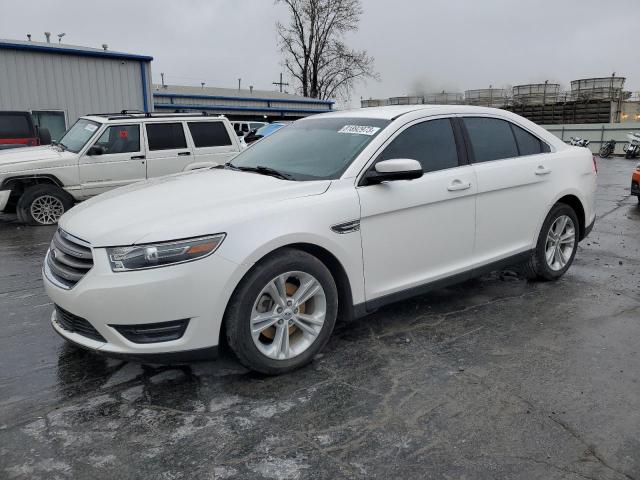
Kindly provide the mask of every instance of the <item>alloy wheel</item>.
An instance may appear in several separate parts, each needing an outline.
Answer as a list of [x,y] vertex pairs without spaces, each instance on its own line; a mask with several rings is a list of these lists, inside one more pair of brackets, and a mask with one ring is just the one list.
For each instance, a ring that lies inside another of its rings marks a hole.
[[545,257],[547,264],[551,270],[558,271],[563,269],[571,259],[575,246],[576,231],[574,223],[570,217],[566,215],[561,215],[552,224],[547,236],[545,246]]
[[37,198],[31,203],[30,210],[31,215],[36,222],[43,225],[54,225],[63,214],[65,209],[61,200],[51,195],[44,195]]
[[305,272],[291,271],[277,276],[264,286],[254,302],[250,319],[251,334],[255,345],[262,354],[271,359],[286,360],[296,357],[308,349],[315,341],[323,328],[327,311],[327,301],[323,287],[315,277]]

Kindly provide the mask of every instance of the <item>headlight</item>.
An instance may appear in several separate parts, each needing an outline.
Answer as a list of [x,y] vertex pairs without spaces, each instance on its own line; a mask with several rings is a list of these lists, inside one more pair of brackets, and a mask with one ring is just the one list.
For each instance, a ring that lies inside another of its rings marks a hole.
[[210,255],[217,249],[227,235],[223,233],[210,236],[161,243],[131,246],[107,248],[107,252],[112,271],[117,272],[146,269],[193,261]]

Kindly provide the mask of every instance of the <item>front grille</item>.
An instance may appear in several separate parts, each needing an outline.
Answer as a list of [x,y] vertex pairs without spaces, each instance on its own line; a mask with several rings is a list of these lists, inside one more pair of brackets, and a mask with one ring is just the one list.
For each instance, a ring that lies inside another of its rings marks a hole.
[[97,341],[106,342],[104,338],[88,321],[69,312],[55,305],[56,317],[56,321],[60,327],[67,331],[75,333]]
[[53,238],[46,261],[49,270],[54,279],[64,287],[71,288],[93,267],[93,260],[91,248],[88,243],[76,238],[59,228],[56,232]]

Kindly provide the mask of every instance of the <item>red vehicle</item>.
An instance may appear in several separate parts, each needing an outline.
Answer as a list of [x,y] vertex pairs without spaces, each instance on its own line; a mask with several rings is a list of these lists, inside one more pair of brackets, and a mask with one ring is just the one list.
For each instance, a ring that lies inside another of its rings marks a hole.
[[30,113],[22,111],[0,111],[0,149],[12,148],[16,147],[45,145],[51,143],[51,137],[48,129],[39,127],[34,123]]

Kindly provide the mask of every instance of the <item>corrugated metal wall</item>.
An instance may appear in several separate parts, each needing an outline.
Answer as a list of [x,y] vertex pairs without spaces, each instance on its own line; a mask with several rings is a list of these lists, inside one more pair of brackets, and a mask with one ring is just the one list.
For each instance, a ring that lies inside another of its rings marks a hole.
[[0,110],[64,110],[68,128],[77,118],[88,113],[117,112],[123,109],[134,109],[143,110],[144,106],[141,68],[142,64],[146,70],[147,98],[149,110],[153,110],[150,63],[142,61],[80,56],[29,51],[0,49]]

